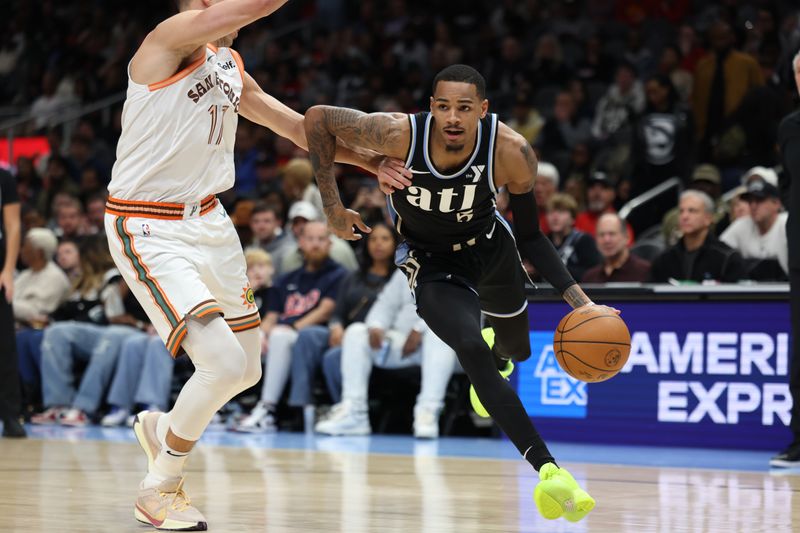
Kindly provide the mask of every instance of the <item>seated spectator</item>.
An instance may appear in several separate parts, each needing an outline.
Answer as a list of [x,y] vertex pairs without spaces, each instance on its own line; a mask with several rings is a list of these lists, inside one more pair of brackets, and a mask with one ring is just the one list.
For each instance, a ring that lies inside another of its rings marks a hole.
[[98,193],[90,196],[86,201],[86,214],[87,234],[105,234],[104,218],[105,214],[106,195]]
[[[313,384],[318,371],[324,361],[334,361],[338,364],[344,330],[352,323],[364,321],[378,294],[388,280],[395,268],[393,260],[398,237],[385,222],[374,225],[366,241],[366,252],[363,256],[362,266],[358,271],[348,274],[343,280],[340,286],[336,306],[327,326],[318,325],[308,327],[300,331],[292,352],[291,386],[288,405],[313,409]],[[328,380],[328,389],[334,403],[338,403],[340,398],[339,380]],[[326,376],[335,375],[339,365],[326,371]],[[307,410],[306,421],[312,418],[313,411]]]
[[547,206],[547,220],[550,231],[547,235],[557,249],[559,255],[574,279],[580,280],[586,270],[598,264],[601,258],[594,240],[590,235],[574,229],[574,224],[577,213],[577,204],[571,196],[564,194],[555,194],[549,200]]
[[745,187],[753,180],[763,180],[774,187],[778,187],[778,176],[774,169],[761,166],[755,166],[746,171],[741,177],[741,185]]
[[[586,200],[586,209],[577,215],[575,223],[575,228],[580,231],[587,233],[593,237],[595,236],[597,221],[602,214],[609,213],[615,213],[614,202],[616,196],[615,187],[615,180],[609,175],[603,172],[598,172],[593,173],[587,184]],[[628,223],[629,244],[632,244],[634,240],[633,231]]]
[[266,367],[260,400],[250,414],[239,423],[235,430],[247,432],[272,431],[276,429],[275,409],[287,383],[291,366],[291,352],[300,332],[308,327],[327,323],[335,308],[339,285],[346,271],[329,257],[331,245],[330,234],[325,223],[314,221],[304,223],[298,239],[305,260],[303,266],[278,278],[269,297],[267,313],[262,322],[262,328],[267,337]]
[[134,413],[142,410],[167,412],[169,408],[171,388],[175,361],[162,340],[157,334],[154,328],[149,327],[146,331],[131,333],[122,342],[118,360],[106,401],[112,409],[101,419],[101,425],[107,427],[119,426],[125,423],[129,427],[133,425]]
[[249,246],[257,247],[270,254],[272,264],[278,275],[283,272],[279,269],[284,257],[295,249],[297,245],[294,238],[290,233],[283,230],[283,222],[279,207],[269,204],[257,204],[253,209],[250,216],[249,224],[252,234],[252,240]]
[[82,206],[79,200],[73,197],[70,201],[66,202],[57,209],[55,218],[56,222],[55,232],[58,239],[74,239],[81,236],[89,234]]
[[[288,217],[290,228],[296,242],[299,242],[299,237],[306,222],[322,220],[321,213],[310,202],[300,201],[291,206]],[[331,234],[330,238],[331,246],[329,251],[331,259],[349,271],[354,271],[358,269],[358,262],[352,247],[346,241]],[[299,269],[303,264],[304,259],[300,248],[296,248],[284,255],[280,266],[275,268],[278,272],[285,273]]]
[[687,190],[682,193],[679,204],[679,226],[682,236],[678,243],[661,254],[652,265],[652,281],[662,283],[673,281],[694,281],[698,282],[714,280],[725,282],[736,282],[745,276],[743,259],[738,252],[719,240],[710,229],[713,221],[714,206],[713,201],[706,193],[694,190]]
[[[60,424],[74,426],[85,426],[99,409],[105,390],[111,379],[123,340],[132,333],[145,327],[143,311],[126,287],[112,262],[104,236],[86,237],[86,247],[81,249],[82,277],[74,295],[52,316],[57,321],[60,313],[71,315],[70,320],[55,323],[45,329],[41,347],[42,388],[45,411],[31,418],[33,424]],[[78,359],[89,363],[76,391],[74,385],[73,365]]]
[[[715,201],[715,208],[713,220],[714,226],[724,220],[726,215],[724,206],[720,204],[721,188],[721,178],[719,170],[716,166],[709,164],[702,164],[695,167],[692,174],[691,180],[687,186],[687,189],[700,191],[705,193]],[[681,236],[679,229],[679,208],[676,206],[665,214],[662,220],[661,232],[667,245],[671,246],[678,242]]]
[[[748,202],[750,209],[750,216],[740,218],[735,221],[722,233],[720,240],[740,252],[745,259],[772,259],[777,261],[784,273],[788,275],[788,243],[786,229],[786,223],[789,213],[783,212],[778,189],[766,181],[760,180],[749,181],[746,191],[741,197]],[[776,279],[766,272],[760,275],[755,273],[755,279]]]
[[70,291],[70,282],[65,274],[51,260],[57,245],[57,240],[53,232],[45,228],[33,228],[26,233],[21,250],[20,258],[27,267],[16,279],[13,300],[14,317],[17,324],[16,340],[18,365],[25,405],[39,404],[41,376],[41,350],[42,329],[50,320],[49,316],[67,297]]
[[25,236],[21,250],[20,258],[28,268],[21,273],[16,280],[13,301],[14,316],[16,321],[24,325],[40,327],[48,321],[48,316],[69,296],[70,284],[66,275],[52,260],[58,244],[57,239],[53,232],[45,228],[32,228]]
[[302,201],[310,203],[319,213],[323,212],[322,200],[318,189],[314,183],[314,177],[313,168],[310,161],[306,158],[295,158],[288,161],[284,167],[280,170],[284,194],[290,203]]
[[540,161],[538,164],[537,176],[534,180],[534,195],[536,202],[538,211],[540,228],[545,234],[549,231],[547,220],[547,208],[548,202],[558,189],[559,183],[559,173],[556,167],[549,162]]
[[414,411],[414,436],[420,438],[437,438],[439,433],[438,421],[448,383],[456,364],[456,356],[450,347],[433,334],[417,315],[413,297],[404,274],[400,270],[396,270],[366,317],[366,322],[355,322],[345,329],[341,352],[342,401],[333,407],[330,417],[316,424],[316,432],[332,435],[367,435],[371,433],[367,402],[370,375],[373,366],[390,369],[422,365],[422,383]]
[[265,315],[269,292],[269,290],[272,285],[275,274],[274,263],[271,255],[260,248],[255,247],[245,248],[244,252],[247,270],[247,277],[254,294],[255,305],[261,316]]
[[630,253],[629,248],[629,239],[625,222],[616,213],[608,213],[601,216],[597,223],[597,245],[602,256],[602,263],[586,271],[581,279],[583,283],[635,282],[646,282],[650,277],[651,263]]
[[80,276],[80,255],[77,241],[68,239],[59,242],[56,254],[56,263],[66,275],[71,284]]

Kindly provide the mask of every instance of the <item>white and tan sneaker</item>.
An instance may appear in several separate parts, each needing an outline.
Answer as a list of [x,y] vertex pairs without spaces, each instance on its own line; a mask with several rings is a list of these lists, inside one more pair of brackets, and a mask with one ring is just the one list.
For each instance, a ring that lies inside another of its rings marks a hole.
[[190,500],[183,490],[183,478],[175,478],[164,481],[156,487],[146,488],[140,488],[136,503],[134,516],[138,521],[152,526],[159,530],[184,531],[207,531],[207,523],[205,517],[192,505]]
[[136,416],[133,423],[133,429],[138,442],[147,456],[148,462],[148,471],[152,471],[155,459],[157,458],[161,450],[161,445],[158,439],[156,430],[159,418],[163,413],[159,412],[141,411]]

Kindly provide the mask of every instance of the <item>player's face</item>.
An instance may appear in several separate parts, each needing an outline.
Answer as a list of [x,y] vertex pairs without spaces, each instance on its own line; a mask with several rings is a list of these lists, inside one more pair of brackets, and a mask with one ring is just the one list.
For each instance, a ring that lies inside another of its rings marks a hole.
[[444,142],[445,149],[449,152],[459,152],[468,146],[470,150],[474,145],[478,124],[488,111],[488,100],[479,98],[476,86],[470,83],[443,81],[438,83],[435,89],[435,93],[431,99],[431,112],[434,118],[434,135]]
[[711,214],[706,212],[704,204],[699,198],[688,196],[680,200],[679,209],[679,228],[684,235],[693,235],[704,229],[709,228],[712,220]]

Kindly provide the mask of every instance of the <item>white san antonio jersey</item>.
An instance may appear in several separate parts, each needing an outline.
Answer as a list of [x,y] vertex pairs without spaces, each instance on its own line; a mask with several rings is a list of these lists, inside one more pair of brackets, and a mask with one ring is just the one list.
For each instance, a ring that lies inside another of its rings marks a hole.
[[122,130],[117,149],[117,157],[108,191],[112,197],[127,200],[185,203],[194,202],[232,188],[235,179],[233,153],[239,106],[243,87],[244,67],[240,55],[231,48],[217,48],[209,43],[205,56],[164,81],[142,86],[129,78],[127,96],[122,115]]

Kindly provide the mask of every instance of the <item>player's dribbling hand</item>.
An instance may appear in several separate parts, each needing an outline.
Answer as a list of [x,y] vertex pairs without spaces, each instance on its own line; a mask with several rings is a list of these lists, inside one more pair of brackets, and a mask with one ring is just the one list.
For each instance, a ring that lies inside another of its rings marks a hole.
[[615,308],[608,306],[604,305],[600,305],[592,303],[586,305],[593,305],[599,308],[604,308],[612,312],[617,315],[621,315],[621,311]]
[[364,223],[359,214],[355,210],[345,209],[342,205],[332,208],[326,208],[325,211],[331,231],[337,236],[343,239],[353,241],[362,239],[362,235],[354,232],[353,227],[358,228],[362,233],[367,234],[372,230]]
[[413,175],[411,171],[405,167],[404,162],[396,158],[384,157],[379,164],[377,176],[380,190],[385,194],[391,194],[396,191],[412,185],[411,179]]

